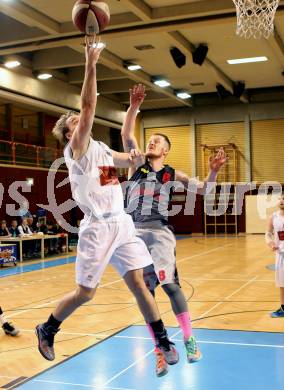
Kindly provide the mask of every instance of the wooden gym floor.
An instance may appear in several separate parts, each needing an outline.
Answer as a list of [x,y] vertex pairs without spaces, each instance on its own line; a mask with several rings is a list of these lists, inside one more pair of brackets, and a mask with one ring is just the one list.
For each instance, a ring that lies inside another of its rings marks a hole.
[[[92,302],[82,307],[66,321],[56,339],[56,360],[52,362],[45,361],[37,351],[34,326],[46,319],[60,298],[75,287],[74,280],[74,254],[70,254],[70,263],[60,265],[54,260],[43,263],[39,261],[25,263],[20,273],[13,275],[6,269],[0,269],[1,297],[0,303],[9,319],[21,330],[20,336],[13,338],[0,333],[0,387],[20,377],[30,377],[60,362],[91,345],[132,324],[144,324],[133,298],[118,275],[111,267],[107,268],[96,296]],[[265,267],[274,263],[274,255],[267,248],[262,235],[236,236],[183,237],[177,241],[177,261],[182,287],[188,300],[194,328],[275,332],[284,332],[284,319],[273,319],[269,317],[269,312],[279,308],[279,296],[274,284],[274,272]],[[176,321],[167,298],[159,287],[156,298],[164,321],[167,326],[176,327]]]

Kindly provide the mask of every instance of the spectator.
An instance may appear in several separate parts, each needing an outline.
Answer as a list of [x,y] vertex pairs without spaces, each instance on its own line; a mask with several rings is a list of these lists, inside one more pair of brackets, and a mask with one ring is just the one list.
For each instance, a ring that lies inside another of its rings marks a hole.
[[[33,234],[29,227],[28,223],[27,218],[23,218],[22,220],[22,224],[18,227],[20,237],[27,237],[32,235]],[[33,256],[35,247],[34,243],[30,241],[26,241],[24,242],[23,243],[23,252],[25,257],[29,258]]]
[[9,230],[12,237],[18,237],[20,233],[19,234],[18,223],[16,219],[13,219],[11,222],[11,226]]
[[[9,231],[11,235],[11,237],[15,238],[19,236],[20,234],[19,232],[17,219],[13,219],[11,222],[11,227],[10,225]],[[18,259],[19,249],[19,244],[17,241],[15,244],[17,247],[17,257]]]
[[11,235],[8,228],[7,229],[7,225],[6,220],[2,220],[1,222],[0,231],[0,236],[4,236],[11,237]]
[[[51,254],[57,254],[59,253],[58,246],[58,238],[53,238],[49,240],[49,248],[48,253]],[[58,231],[56,226],[52,221],[48,221],[47,224],[47,230],[46,234],[49,235],[53,235],[57,234]]]
[[28,224],[27,218],[23,218],[22,221],[21,225],[18,228],[20,237],[22,237],[29,236],[33,234]]
[[32,216],[28,216],[30,217],[27,217],[27,224],[30,229],[32,233],[33,233],[37,232],[35,230],[33,217]]

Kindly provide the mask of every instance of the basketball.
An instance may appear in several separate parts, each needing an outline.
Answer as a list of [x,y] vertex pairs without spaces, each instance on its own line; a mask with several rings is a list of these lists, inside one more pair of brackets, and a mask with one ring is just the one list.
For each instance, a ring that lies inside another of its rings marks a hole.
[[74,24],[79,30],[87,35],[93,35],[98,34],[106,28],[109,23],[110,19],[110,13],[108,5],[104,1],[81,0],[77,0],[73,7],[72,14],[72,19]]

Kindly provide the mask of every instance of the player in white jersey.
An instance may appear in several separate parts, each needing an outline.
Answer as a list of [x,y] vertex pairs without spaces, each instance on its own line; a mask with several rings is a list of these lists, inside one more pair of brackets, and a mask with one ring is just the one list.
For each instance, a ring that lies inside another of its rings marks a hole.
[[281,195],[279,202],[279,210],[271,215],[268,219],[268,223],[267,230],[265,236],[266,241],[268,245],[275,253],[275,277],[276,287],[280,287],[280,308],[275,311],[271,313],[271,317],[276,318],[280,317],[284,317],[284,195]]
[[117,177],[115,167],[129,167],[131,163],[131,155],[127,153],[119,153],[109,149],[105,144],[93,140],[91,134],[95,112],[97,95],[96,74],[96,64],[99,58],[101,50],[94,45],[92,40],[86,38],[86,66],[85,77],[81,95],[81,114],[69,113],[61,117],[54,128],[53,133],[62,144],[66,144],[64,154],[69,173],[69,177],[73,196],[84,213],[84,218],[80,225],[76,265],[76,275],[77,289],[64,297],[45,323],[41,324],[36,327],[39,351],[47,360],[54,360],[54,336],[58,332],[60,324],[75,310],[80,306],[93,298],[102,275],[108,263],[112,264],[118,271],[135,297],[139,307],[147,323],[151,328],[166,360],[170,365],[178,362],[178,354],[173,345],[169,340],[155,302],[143,279],[143,268],[153,262],[144,242],[135,236],[135,228],[131,218],[124,212],[122,190]]

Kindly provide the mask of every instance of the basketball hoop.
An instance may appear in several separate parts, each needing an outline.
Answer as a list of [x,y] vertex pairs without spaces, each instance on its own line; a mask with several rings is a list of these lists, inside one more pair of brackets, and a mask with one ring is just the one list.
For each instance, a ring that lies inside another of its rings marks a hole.
[[273,34],[274,30],[274,19],[277,8],[280,0],[233,0],[236,7],[237,13],[237,28],[236,33],[240,36],[246,38],[269,38],[269,36]]

